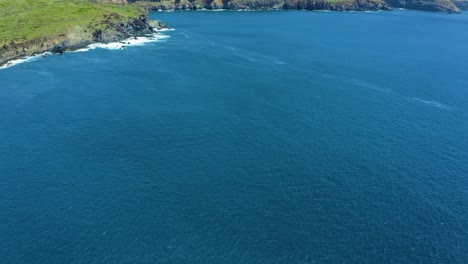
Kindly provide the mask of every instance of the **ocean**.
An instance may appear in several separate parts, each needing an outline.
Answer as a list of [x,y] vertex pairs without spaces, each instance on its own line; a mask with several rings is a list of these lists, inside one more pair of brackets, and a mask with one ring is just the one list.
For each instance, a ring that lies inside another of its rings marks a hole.
[[150,17],[162,20],[176,30],[163,32],[156,41],[118,49],[110,47],[37,58],[0,71],[0,263],[16,263],[129,263],[266,263],[468,263],[468,32],[468,14],[453,15],[407,11],[379,12],[313,12],[303,11],[227,12],[155,12]]

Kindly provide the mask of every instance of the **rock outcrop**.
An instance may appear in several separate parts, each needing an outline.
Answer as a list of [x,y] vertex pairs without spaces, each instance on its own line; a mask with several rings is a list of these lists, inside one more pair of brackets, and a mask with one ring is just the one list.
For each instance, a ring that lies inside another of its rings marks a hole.
[[93,43],[105,43],[114,42],[133,37],[144,36],[148,34],[154,34],[154,28],[158,29],[166,27],[163,23],[149,20],[146,15],[142,15],[137,19],[127,18],[123,18],[119,15],[115,13],[104,16],[100,22],[98,27],[91,25],[87,27],[75,27],[59,35],[49,36],[25,42],[17,43],[13,41],[0,47],[0,66],[11,60],[43,53],[48,52],[59,54],[68,51],[79,49],[87,46]]
[[287,9],[294,9],[317,10],[345,11],[348,11],[385,10],[389,10],[391,9],[384,1],[364,0],[354,0],[334,1],[300,0],[287,0],[282,8]]
[[459,13],[460,9],[465,10],[468,8],[468,0],[171,0],[167,1],[155,0],[127,0],[130,2],[142,2],[141,4],[151,10],[186,10],[209,9],[246,10],[260,10],[283,9],[318,10],[347,11],[384,10],[389,10],[393,7],[419,10],[452,13]]
[[[151,10],[184,10],[213,9],[242,10],[264,10],[287,9],[310,10],[325,10],[344,11],[385,10],[390,10],[391,8],[382,0],[306,0],[192,0],[176,0],[172,1],[144,1],[140,4]],[[129,0],[134,2],[136,0]]]
[[459,13],[460,9],[456,6],[454,2],[450,0],[385,0],[390,6],[395,7],[409,9],[421,10],[426,11],[431,11],[449,13]]

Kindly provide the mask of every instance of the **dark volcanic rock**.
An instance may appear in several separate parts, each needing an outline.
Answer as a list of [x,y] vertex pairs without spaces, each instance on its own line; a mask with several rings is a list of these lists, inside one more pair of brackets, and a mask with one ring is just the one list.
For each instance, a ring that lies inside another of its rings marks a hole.
[[69,45],[68,41],[64,41],[52,47],[51,52],[53,53],[60,54],[65,52],[69,46]]
[[98,29],[99,30],[95,30],[92,35],[93,41],[98,42],[101,40],[102,32],[102,30]]

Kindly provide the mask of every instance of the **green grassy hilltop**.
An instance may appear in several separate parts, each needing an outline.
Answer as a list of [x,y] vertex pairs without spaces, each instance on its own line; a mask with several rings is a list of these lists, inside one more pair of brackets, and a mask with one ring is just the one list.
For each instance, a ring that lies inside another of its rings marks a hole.
[[104,43],[120,41],[131,37],[146,36],[154,33],[154,28],[164,27],[163,23],[148,19],[146,9],[139,5],[130,5],[124,0],[4,0],[0,0],[0,67],[12,60],[46,52],[57,53],[62,53],[66,51],[79,49],[93,43]]
[[13,0],[0,0],[0,45],[9,44],[12,42],[20,43],[48,36],[64,34],[70,29],[78,26],[87,27],[91,26],[100,27],[100,22],[104,16],[114,13],[119,15],[112,18],[117,19],[137,18],[145,12],[135,5],[123,5],[85,0]]

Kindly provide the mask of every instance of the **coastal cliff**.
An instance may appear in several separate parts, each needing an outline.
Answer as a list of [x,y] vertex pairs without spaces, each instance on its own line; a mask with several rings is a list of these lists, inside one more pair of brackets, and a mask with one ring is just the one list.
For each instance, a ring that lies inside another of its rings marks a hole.
[[165,27],[163,23],[149,20],[145,10],[135,5],[122,5],[122,0],[105,0],[93,1],[79,0],[75,1],[31,0],[20,0],[13,2],[0,0],[0,8],[2,12],[0,16],[0,66],[9,61],[46,52],[57,53],[62,53],[66,51],[79,49],[93,43],[106,43],[119,41],[133,37],[143,36],[154,33],[154,29]]
[[129,2],[137,2],[141,5],[151,10],[194,10],[203,9],[250,10],[265,10],[288,9],[311,10],[351,11],[365,11],[390,10],[394,7],[427,11],[432,11],[450,13],[459,13],[460,9],[465,10],[468,8],[468,0],[371,0],[129,0]]
[[460,9],[456,6],[454,2],[450,0],[385,0],[388,4],[394,7],[409,9],[421,10],[426,11],[431,11],[449,13],[459,13]]
[[[192,0],[176,0],[172,1],[138,1],[140,5],[150,10],[194,10],[205,9],[212,10],[216,9],[237,10],[275,10],[284,9],[307,10],[321,10],[344,11],[364,11],[369,10],[373,11],[382,10],[391,10],[388,4],[381,0]],[[128,2],[135,2],[135,0],[131,0]]]
[[81,48],[94,43],[106,43],[119,41],[133,37],[139,37],[154,33],[154,29],[166,27],[163,23],[152,21],[147,17],[147,10],[186,10],[209,9],[248,10],[294,9],[303,10],[325,10],[342,11],[389,10],[393,7],[450,13],[457,13],[468,8],[468,0],[301,0],[156,0],[150,1],[128,0],[71,0],[67,1],[53,0],[0,0],[0,66],[12,60],[45,52],[58,53]]

